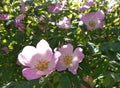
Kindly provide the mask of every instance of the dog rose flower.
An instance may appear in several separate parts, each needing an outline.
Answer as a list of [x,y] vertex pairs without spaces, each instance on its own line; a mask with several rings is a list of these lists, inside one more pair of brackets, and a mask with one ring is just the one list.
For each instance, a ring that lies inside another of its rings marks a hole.
[[84,57],[84,55],[81,48],[80,47],[76,48],[73,52],[73,46],[70,44],[66,44],[68,45],[64,45],[60,48],[57,50],[61,53],[61,57],[60,55],[58,63],[56,67],[56,68],[58,71],[62,71],[67,69],[74,74],[78,73],[77,72],[78,66],[79,68],[79,63],[81,63]]
[[22,51],[18,56],[18,59],[19,63],[25,67],[22,71],[23,76],[27,79],[30,80],[39,78],[45,75],[47,75],[54,71],[57,63],[58,62],[58,58],[60,55],[60,53],[56,51],[57,52],[53,53],[52,50],[47,42],[48,41],[46,41],[42,39],[37,45],[36,48],[32,46],[25,46]]
[[92,12],[81,16],[83,17],[79,18],[82,20],[80,21],[84,21],[83,22],[87,27],[88,30],[93,30],[99,28],[103,28],[104,22],[104,18],[105,16],[103,11],[101,10],[100,10],[96,12]]

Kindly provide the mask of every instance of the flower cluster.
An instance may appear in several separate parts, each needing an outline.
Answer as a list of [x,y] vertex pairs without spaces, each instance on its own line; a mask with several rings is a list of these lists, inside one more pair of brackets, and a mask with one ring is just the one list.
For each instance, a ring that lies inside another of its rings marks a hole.
[[[104,18],[105,16],[103,11],[101,10],[99,10],[95,12],[91,12],[86,14],[82,14],[82,16],[80,18],[81,21],[86,25],[88,30],[94,30],[100,28],[102,28],[104,25]],[[24,19],[24,13],[25,15],[26,8],[25,4],[23,0],[21,0],[21,13],[20,15],[16,17],[15,21],[17,29],[18,27],[20,31],[23,31],[25,28],[24,23],[23,25],[21,21]],[[64,10],[66,4],[66,0],[62,2],[63,3],[57,2],[52,4],[48,6],[48,12],[52,13],[53,14],[59,13]],[[56,26],[57,26],[63,29],[70,29],[72,24],[70,23],[72,23],[71,19],[66,16],[64,16],[61,21],[56,22]],[[84,2],[83,4],[84,5],[80,7],[79,6],[78,11],[82,12],[85,11],[94,5],[96,1],[94,0],[88,0]],[[43,29],[42,25],[38,25],[39,28],[43,30],[44,28]]]
[[57,69],[58,71],[62,71],[67,69],[74,74],[77,74],[77,71],[80,61],[81,63],[84,57],[84,55],[81,48],[80,47],[75,49],[73,53],[73,46],[70,44],[64,45],[60,48],[56,49],[53,53],[52,50],[47,42],[48,41],[46,41],[42,39],[37,45],[36,48],[32,46],[25,46],[22,51],[18,56],[18,62],[25,67],[22,72],[23,76],[27,79],[30,80],[39,78],[45,75],[47,75],[51,73]]
[[[104,18],[105,16],[103,11],[101,10],[99,10],[95,12],[91,12],[86,14],[82,14],[80,18],[81,21],[86,25],[88,30],[94,30],[99,28],[103,28],[105,21],[104,23]],[[67,29],[71,28],[71,19],[66,17],[65,15],[60,21],[56,23],[56,25],[63,29]],[[52,13],[58,13],[63,10],[63,9],[60,4],[59,2],[54,4],[53,4],[49,6],[48,11]],[[94,0],[86,0],[88,1],[84,2],[83,6],[79,7],[78,10],[78,11],[82,12],[88,9],[94,5],[96,1]]]

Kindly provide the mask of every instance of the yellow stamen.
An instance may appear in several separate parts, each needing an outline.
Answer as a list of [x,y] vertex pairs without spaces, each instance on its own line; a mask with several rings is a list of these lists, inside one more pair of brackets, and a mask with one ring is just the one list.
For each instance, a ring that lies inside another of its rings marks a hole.
[[88,23],[90,27],[95,27],[96,23],[93,21],[89,21],[89,23]]
[[48,69],[49,61],[44,60],[40,60],[36,66],[35,65],[36,69],[37,69],[41,71],[43,71],[47,69]]
[[64,64],[66,65],[70,65],[72,62],[72,57],[70,56],[65,56],[63,59]]

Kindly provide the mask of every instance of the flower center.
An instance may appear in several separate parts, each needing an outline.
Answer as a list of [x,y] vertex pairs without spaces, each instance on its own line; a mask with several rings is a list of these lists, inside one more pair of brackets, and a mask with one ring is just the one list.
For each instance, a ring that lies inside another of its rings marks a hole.
[[44,71],[48,68],[49,62],[50,61],[44,60],[40,60],[36,66],[35,65],[36,69],[43,71]]
[[66,65],[70,65],[72,62],[72,57],[70,56],[65,56],[63,59],[64,64]]
[[90,27],[95,27],[96,23],[93,21],[89,21],[89,23],[88,23]]

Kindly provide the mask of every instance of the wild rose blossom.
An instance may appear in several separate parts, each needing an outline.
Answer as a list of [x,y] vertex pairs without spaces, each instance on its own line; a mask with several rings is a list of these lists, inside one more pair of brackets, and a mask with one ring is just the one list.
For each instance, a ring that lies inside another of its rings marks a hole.
[[54,71],[57,63],[58,62],[58,58],[60,55],[60,53],[56,51],[53,55],[53,53],[52,50],[47,42],[48,41],[46,41],[42,39],[37,45],[36,48],[32,46],[25,46],[22,51],[18,56],[18,60],[20,64],[21,64],[25,67],[22,71],[23,76],[27,79],[30,80],[39,78],[45,75],[47,75]]
[[71,22],[69,18],[65,17],[63,17],[63,19],[56,24],[61,28],[65,29],[69,29],[71,26]]
[[58,63],[56,67],[56,68],[58,71],[62,71],[67,69],[74,74],[78,73],[77,72],[78,66],[79,68],[79,63],[81,63],[84,57],[84,55],[81,48],[80,47],[76,48],[73,52],[73,46],[70,44],[66,44],[68,45],[64,45],[60,48],[57,50],[61,53],[61,57],[60,55]]
[[60,2],[54,3],[56,4],[52,4],[48,7],[48,11],[55,14],[60,12],[61,11],[62,11],[66,4],[66,0],[65,0],[62,2],[62,6]]
[[23,24],[22,25],[21,21],[23,18],[23,14],[21,14],[15,18],[16,27],[19,28],[20,31],[23,31],[25,28]]
[[87,0],[83,5],[82,7],[78,8],[78,11],[82,12],[88,9],[92,6],[93,6],[93,5],[95,2],[95,0]]
[[87,13],[89,14],[82,15],[80,19],[82,20],[80,21],[84,21],[83,22],[87,27],[88,30],[93,30],[99,28],[103,28],[104,22],[104,18],[105,16],[103,11],[101,10],[100,10],[96,12]]
[[9,20],[10,18],[8,14],[0,14],[0,20]]

